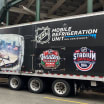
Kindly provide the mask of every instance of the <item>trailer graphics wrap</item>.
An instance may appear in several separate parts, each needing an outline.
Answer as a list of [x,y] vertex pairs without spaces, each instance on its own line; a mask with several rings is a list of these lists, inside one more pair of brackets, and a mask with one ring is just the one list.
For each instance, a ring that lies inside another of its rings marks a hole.
[[[104,31],[103,27],[104,23],[104,13],[100,14],[96,13],[94,15],[82,16],[80,19],[80,16],[76,17],[68,17],[60,19],[41,21],[26,24],[0,28],[0,74],[5,74],[5,73],[9,75],[11,73],[20,75],[51,77],[57,78],[58,77],[72,79],[77,78],[75,79],[79,79],[83,78],[78,76],[101,76],[104,77]],[[89,77],[87,77],[91,80],[95,78]],[[87,78],[85,77],[82,79]],[[7,48],[2,48],[5,47]]]
[[41,61],[41,65],[46,69],[56,69],[60,64],[60,57],[58,51],[50,49],[49,50],[43,51],[44,52],[40,55]]
[[91,70],[94,65],[96,61],[96,54],[93,50],[89,49],[86,47],[82,47],[81,49],[77,50],[76,49],[73,55],[73,59],[75,64],[78,70],[79,69],[81,71],[87,71]]
[[0,69],[3,70],[20,70],[21,68],[22,63],[23,61],[23,57],[22,59],[23,51],[22,53],[23,49],[20,48],[25,48],[21,46],[23,46],[23,41],[22,43],[21,37],[23,38],[22,36],[15,34],[0,34]]
[[83,29],[75,30],[74,31],[74,27],[70,26],[70,27],[65,23],[63,24],[62,25],[60,29],[60,27],[52,28],[48,26],[44,27],[45,26],[39,27],[38,26],[36,30],[35,31],[36,35],[35,36],[35,40],[38,44],[42,44],[42,45],[46,43],[61,41],[76,40],[85,40],[90,38],[88,37],[94,38],[92,39],[96,39],[98,33],[98,29],[94,28]]

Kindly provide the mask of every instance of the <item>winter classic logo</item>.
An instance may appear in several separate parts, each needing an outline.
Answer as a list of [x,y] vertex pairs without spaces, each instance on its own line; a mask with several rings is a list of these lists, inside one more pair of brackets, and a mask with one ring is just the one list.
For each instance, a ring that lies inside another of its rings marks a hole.
[[80,71],[88,71],[92,69],[96,61],[96,53],[92,50],[91,50],[86,47],[82,47],[82,48],[78,50],[75,50],[74,54],[73,52],[73,59],[76,66]]
[[50,49],[48,50],[42,52],[44,53],[40,54],[41,61],[41,65],[46,69],[56,69],[60,64],[60,57],[58,51]]
[[45,44],[45,43],[49,42],[50,38],[50,29],[47,25],[47,27],[37,28],[38,29],[34,32],[36,32],[35,39],[36,42],[41,44]]

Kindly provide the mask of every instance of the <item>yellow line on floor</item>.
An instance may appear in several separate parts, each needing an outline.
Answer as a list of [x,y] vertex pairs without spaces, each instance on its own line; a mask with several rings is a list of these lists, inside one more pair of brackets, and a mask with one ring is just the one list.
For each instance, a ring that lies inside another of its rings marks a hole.
[[54,98],[49,97],[45,97],[43,98],[53,100],[60,101],[69,102],[79,104],[89,104],[87,103],[86,103],[74,101],[67,100]]

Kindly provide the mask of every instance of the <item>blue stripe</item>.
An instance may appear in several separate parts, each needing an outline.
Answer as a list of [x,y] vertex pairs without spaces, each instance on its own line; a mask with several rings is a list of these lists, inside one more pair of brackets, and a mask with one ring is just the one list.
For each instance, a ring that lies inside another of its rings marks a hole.
[[64,36],[67,38],[77,37],[81,37],[90,36],[96,39],[96,34],[87,34],[85,35],[76,35]]

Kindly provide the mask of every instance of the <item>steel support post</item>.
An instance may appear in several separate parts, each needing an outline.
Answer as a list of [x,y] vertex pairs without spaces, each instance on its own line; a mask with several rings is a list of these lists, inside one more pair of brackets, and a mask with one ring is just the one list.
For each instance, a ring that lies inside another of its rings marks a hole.
[[36,18],[35,16],[36,21],[39,21],[40,19],[40,0],[36,0]]
[[25,0],[13,0],[9,2],[8,1],[8,6],[9,8]]
[[[7,10],[6,15],[6,25],[9,25],[9,10]],[[8,2],[6,1],[8,0],[5,0],[5,7],[7,7]],[[8,8],[6,8],[6,9],[7,9]]]
[[8,27],[9,23],[9,11],[7,11],[6,18],[6,24]]
[[87,13],[92,13],[93,11],[93,0],[87,0]]

